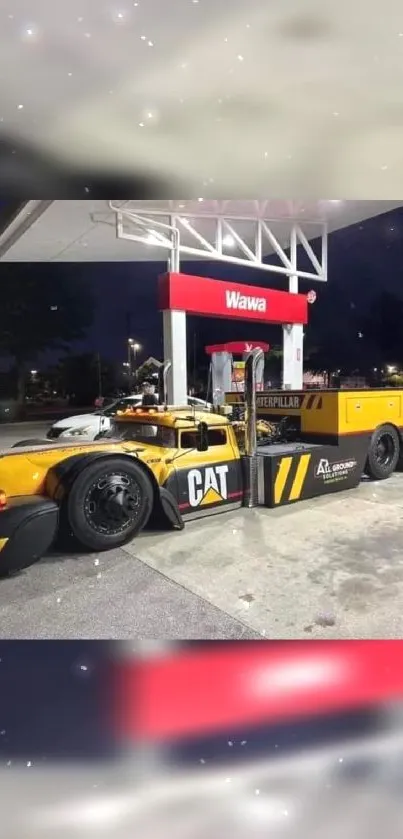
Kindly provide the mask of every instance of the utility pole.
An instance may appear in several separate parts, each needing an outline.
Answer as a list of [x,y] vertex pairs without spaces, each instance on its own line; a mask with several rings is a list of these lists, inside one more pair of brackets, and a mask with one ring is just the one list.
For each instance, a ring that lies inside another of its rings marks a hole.
[[101,357],[99,351],[97,354],[97,360],[98,382],[98,396],[102,396],[103,385],[102,380],[102,370]]
[[127,365],[128,375],[130,386],[132,382],[132,363],[131,340],[131,323],[132,319],[131,314],[128,310],[126,313],[126,331],[127,353]]
[[196,387],[197,383],[196,380],[197,358],[197,341],[196,332],[194,332],[193,335],[193,385],[194,393],[196,393]]
[[132,376],[132,359],[131,344],[129,338],[127,341],[127,356],[128,374],[130,382],[131,382]]

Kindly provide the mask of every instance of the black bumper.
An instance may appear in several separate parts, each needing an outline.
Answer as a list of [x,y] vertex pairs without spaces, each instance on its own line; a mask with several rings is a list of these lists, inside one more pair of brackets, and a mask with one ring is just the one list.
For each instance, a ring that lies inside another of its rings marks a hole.
[[0,577],[21,570],[33,564],[43,556],[51,546],[57,534],[59,517],[59,509],[57,504],[49,498],[41,496],[23,496],[9,499],[6,508],[0,510]]

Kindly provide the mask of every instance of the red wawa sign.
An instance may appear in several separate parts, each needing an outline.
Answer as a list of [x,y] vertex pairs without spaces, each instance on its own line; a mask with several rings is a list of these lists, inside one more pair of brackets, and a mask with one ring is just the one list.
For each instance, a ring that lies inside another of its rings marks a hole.
[[302,294],[293,294],[283,291],[269,289],[178,273],[168,273],[159,278],[159,309],[164,310],[175,310],[197,315],[233,319],[256,321],[277,324],[306,324],[308,320],[308,305],[307,296]]

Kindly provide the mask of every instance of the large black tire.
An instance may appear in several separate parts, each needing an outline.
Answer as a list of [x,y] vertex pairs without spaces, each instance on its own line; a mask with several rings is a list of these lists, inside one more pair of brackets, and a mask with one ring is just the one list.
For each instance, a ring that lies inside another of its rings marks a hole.
[[154,500],[154,492],[151,479],[140,465],[126,457],[110,456],[86,467],[75,479],[68,493],[65,506],[65,514],[69,530],[77,541],[85,548],[92,551],[104,551],[118,547],[128,542],[144,528],[152,512]]
[[385,425],[377,427],[373,434],[370,443],[364,472],[371,478],[377,480],[383,480],[389,478],[391,474],[395,471],[399,460],[400,452],[400,440],[397,430],[391,425]]
[[13,444],[12,448],[16,447],[35,446],[50,446],[53,444],[49,440],[31,439],[23,440]]

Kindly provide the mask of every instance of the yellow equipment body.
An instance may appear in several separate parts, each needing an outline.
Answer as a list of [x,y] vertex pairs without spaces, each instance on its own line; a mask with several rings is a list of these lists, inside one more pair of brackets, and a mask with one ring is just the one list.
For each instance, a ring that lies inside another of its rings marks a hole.
[[[395,389],[391,390],[368,390],[361,391],[335,390],[301,391],[270,391],[258,393],[256,397],[257,417],[273,421],[285,416],[297,420],[300,431],[304,438],[308,436],[320,439],[334,439],[342,435],[371,433],[381,424],[389,423],[398,428],[403,428],[403,391]],[[229,404],[241,404],[241,396],[236,393],[228,393],[225,400]]]

